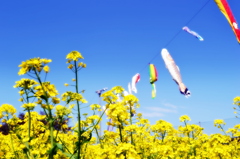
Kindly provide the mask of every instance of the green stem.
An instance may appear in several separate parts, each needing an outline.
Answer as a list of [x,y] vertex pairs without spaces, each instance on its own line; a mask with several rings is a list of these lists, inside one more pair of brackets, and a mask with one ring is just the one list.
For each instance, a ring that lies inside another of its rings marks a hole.
[[28,107],[28,121],[29,119],[28,124],[28,134],[29,140],[27,141],[30,141],[30,137],[31,133],[30,135],[31,131],[31,118],[30,109]]
[[[132,114],[131,116],[132,112],[132,106],[130,104],[130,123],[132,126]],[[134,133],[130,132],[131,142],[132,145],[135,145],[133,139],[133,134]]]
[[220,159],[222,159],[221,155],[219,154],[218,154]]
[[103,146],[99,135],[98,131],[96,127],[94,127],[95,130],[100,144],[100,145],[103,150]]
[[195,139],[193,130],[192,133],[192,138]]
[[[118,127],[119,129],[120,141],[123,142],[122,132],[122,128],[120,127],[123,125],[119,125]],[[119,119],[119,117],[117,117],[119,122],[121,123]]]
[[162,142],[163,142],[166,134],[166,129],[162,135]]
[[48,119],[48,115],[45,108],[43,108],[44,112]]
[[[81,149],[80,139],[81,137],[81,128],[80,124],[82,123],[80,123],[81,121],[80,106],[79,101],[77,101],[78,118],[78,131],[79,129],[78,134],[78,143],[79,143],[77,147],[78,152],[77,157],[79,159],[80,159]],[[78,76],[77,63],[78,62],[74,61],[75,77],[76,81],[75,90],[76,88],[76,93],[78,93]]]
[[64,143],[59,136],[58,138],[64,146],[69,153],[72,154],[71,152]]
[[63,118],[61,118],[60,121],[60,129],[58,129],[56,135],[55,139],[57,139],[57,138],[59,131],[61,128],[63,124]]
[[[52,114],[48,100],[48,96],[46,91],[45,90],[43,86],[43,84],[39,75],[37,71],[36,70],[35,68],[34,71],[40,84],[42,88],[44,93],[45,99],[47,105],[48,115],[47,115],[49,119],[50,135],[51,145],[51,149],[53,150],[55,143],[54,143],[53,128],[53,118]],[[54,154],[51,152],[49,155],[49,159],[53,159]]]
[[13,141],[12,134],[10,132],[11,142],[12,149],[15,155],[15,158],[17,156],[13,145]]
[[122,126],[119,126],[120,138],[121,142],[123,142],[122,134],[121,127]]
[[27,152],[26,154],[27,158],[30,159],[30,156]]
[[[17,156],[14,148],[13,142],[13,138],[11,132],[8,133],[10,133],[11,141],[12,150],[13,150],[15,157]],[[9,120],[9,117],[7,115],[7,120]],[[10,127],[10,126],[9,125],[9,127]],[[10,129],[10,131],[11,131],[11,130]]]
[[226,135],[227,135],[222,126],[219,124],[221,129],[224,133]]
[[[50,122],[50,135],[51,139],[50,137],[51,143],[52,150],[53,150],[55,142],[54,144],[54,137],[53,130],[54,132],[53,127],[53,119],[50,119],[49,124]],[[53,159],[53,153],[52,152],[48,155],[50,155],[49,158],[52,159]]]
[[[187,129],[187,124],[185,119],[184,122]],[[187,134],[190,139],[190,135],[188,131]]]
[[[31,131],[31,117],[30,110],[31,109],[27,108],[28,114],[28,135],[29,139],[28,142],[30,141],[30,137],[31,133],[30,135]],[[29,103],[29,98],[28,93],[24,87],[24,93],[25,91],[27,103]]]
[[102,117],[106,111],[108,109],[106,108],[101,115],[99,119],[95,125],[94,124],[92,131],[91,129],[91,134],[92,132],[96,127],[99,123],[101,121]]

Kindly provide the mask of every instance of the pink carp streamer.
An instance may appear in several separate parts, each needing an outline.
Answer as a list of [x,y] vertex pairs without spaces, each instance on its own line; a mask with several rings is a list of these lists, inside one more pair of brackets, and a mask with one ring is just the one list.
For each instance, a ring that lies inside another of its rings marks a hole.
[[186,26],[182,28],[183,30],[189,33],[194,36],[201,41],[205,40],[197,33],[191,30]]
[[136,84],[137,83],[140,81],[140,74],[138,73],[132,77],[132,91],[135,93],[137,93]]

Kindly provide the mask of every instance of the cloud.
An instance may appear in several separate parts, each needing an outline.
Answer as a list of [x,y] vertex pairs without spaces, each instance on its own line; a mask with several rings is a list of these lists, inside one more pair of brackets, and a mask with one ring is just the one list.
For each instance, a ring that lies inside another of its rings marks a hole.
[[175,109],[178,107],[174,105],[169,103],[164,103],[162,104],[166,107],[169,107]]
[[173,104],[165,102],[162,102],[161,104],[166,107],[172,108],[174,109],[183,108],[187,108],[184,106],[177,106]]
[[147,109],[155,112],[159,112],[170,113],[177,113],[177,110],[175,109],[169,109],[158,107],[148,107]]
[[151,118],[156,117],[162,117],[168,115],[166,114],[177,113],[177,106],[174,105],[169,103],[165,103],[162,105],[169,108],[157,107],[149,107],[149,106],[144,108],[144,112],[139,112],[145,117]]
[[162,107],[149,106],[144,108],[144,112],[141,112],[144,117],[149,117],[147,118],[156,117],[162,117],[168,115],[166,114],[178,113],[177,109],[178,107],[178,106],[168,103],[162,103]]
[[165,116],[165,115],[159,112],[139,112],[142,113],[143,116],[146,117],[150,118],[153,117],[161,117]]

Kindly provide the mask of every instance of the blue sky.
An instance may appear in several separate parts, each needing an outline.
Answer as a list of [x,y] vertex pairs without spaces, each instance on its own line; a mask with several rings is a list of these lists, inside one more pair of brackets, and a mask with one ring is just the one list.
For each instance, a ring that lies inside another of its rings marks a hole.
[[[0,71],[2,76],[0,84],[0,104],[8,103],[13,105],[17,108],[18,112],[22,112],[21,103],[17,101],[19,99],[18,90],[13,88],[15,81],[28,76],[18,76],[18,66],[21,62],[34,57],[48,58],[54,61],[50,64],[51,72],[48,76],[48,80],[55,84],[60,94],[71,89],[62,84],[69,83],[74,76],[71,71],[67,69],[66,60],[66,54],[73,50],[81,52],[85,59],[82,61],[87,64],[87,68],[80,71],[79,89],[85,89],[84,97],[88,100],[89,104],[98,103],[98,97],[95,91],[105,87],[111,88],[115,86],[122,86],[127,89],[127,84],[136,73],[140,73],[141,79],[137,86],[138,91],[136,95],[139,99],[141,106],[137,111],[141,113],[153,123],[161,118],[175,125],[180,125],[179,117],[186,114],[190,116],[193,123],[223,119],[234,118],[233,109],[233,98],[240,95],[239,70],[240,47],[226,19],[212,0],[198,13],[201,8],[209,0],[184,0],[180,1],[172,0],[163,1],[157,0],[85,0],[79,1],[75,0],[67,1],[46,0],[36,1],[26,0],[22,1],[0,1],[0,36],[1,40],[0,47],[1,56]],[[159,53],[165,45],[180,69],[183,81],[192,93],[191,97],[187,99],[179,93],[178,87],[172,79]],[[156,83],[157,95],[155,99],[151,99],[151,86],[149,82],[149,74],[147,66],[149,62],[153,63],[157,68],[159,76]],[[238,22],[240,23],[239,0],[227,0]],[[180,29],[186,25],[191,29],[197,32],[204,38],[202,42]],[[82,110],[91,113],[87,108]],[[196,16],[190,21],[195,14]]]

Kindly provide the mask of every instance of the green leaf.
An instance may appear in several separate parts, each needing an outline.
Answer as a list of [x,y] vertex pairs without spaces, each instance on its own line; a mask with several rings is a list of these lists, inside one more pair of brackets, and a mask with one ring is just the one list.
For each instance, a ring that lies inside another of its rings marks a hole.
[[53,148],[51,148],[46,152],[49,154],[57,155],[55,154],[57,154],[57,150],[58,148],[56,144],[55,144]]
[[57,148],[60,149],[63,153],[63,145],[59,143],[56,143]]
[[63,153],[64,154],[68,157],[71,157],[71,159],[75,159],[77,157],[72,154],[66,153],[67,152]]
[[71,102],[72,98],[68,98],[66,101],[67,105],[68,104]]
[[28,98],[36,98],[36,96],[28,96]]
[[47,98],[48,99],[45,95],[42,95],[39,97],[47,102]]

